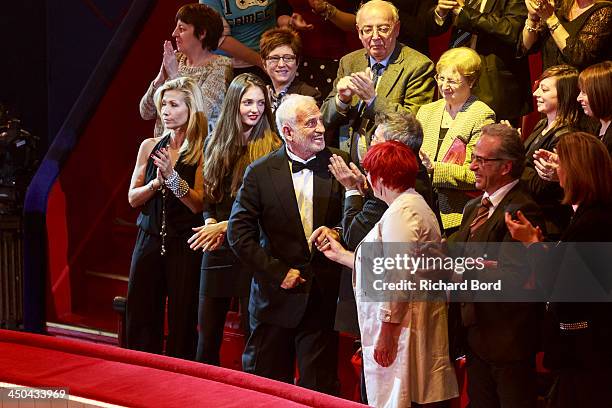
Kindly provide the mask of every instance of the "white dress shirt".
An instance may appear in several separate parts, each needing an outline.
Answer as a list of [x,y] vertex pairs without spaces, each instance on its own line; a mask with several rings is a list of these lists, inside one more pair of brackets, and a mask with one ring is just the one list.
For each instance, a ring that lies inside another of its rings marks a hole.
[[[313,188],[314,178],[313,171],[308,169],[304,169],[299,172],[291,174],[301,220],[306,240],[308,240],[313,231]],[[307,160],[303,160],[294,154],[287,148],[287,154],[290,160],[289,163],[290,169],[292,172],[292,161],[306,163],[314,159],[317,156],[313,156]]]
[[490,218],[493,213],[497,207],[501,202],[507,193],[517,184],[518,184],[519,180],[517,179],[501,187],[492,194],[490,195],[485,192],[483,196],[489,198],[492,204],[489,208],[489,213],[487,218]]

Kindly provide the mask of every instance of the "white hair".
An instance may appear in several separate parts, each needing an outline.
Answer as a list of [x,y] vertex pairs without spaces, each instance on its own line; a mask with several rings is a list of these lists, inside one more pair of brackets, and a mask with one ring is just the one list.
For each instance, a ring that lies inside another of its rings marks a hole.
[[283,125],[289,124],[294,127],[296,123],[297,112],[300,107],[310,104],[316,104],[316,100],[310,96],[295,94],[288,94],[282,101],[275,113],[277,129],[283,139],[285,138],[283,131]]
[[356,21],[358,25],[359,23],[361,14],[364,9],[374,7],[386,7],[391,11],[394,23],[399,21],[399,13],[397,7],[388,1],[382,0],[371,0],[362,4],[359,8],[356,14]]

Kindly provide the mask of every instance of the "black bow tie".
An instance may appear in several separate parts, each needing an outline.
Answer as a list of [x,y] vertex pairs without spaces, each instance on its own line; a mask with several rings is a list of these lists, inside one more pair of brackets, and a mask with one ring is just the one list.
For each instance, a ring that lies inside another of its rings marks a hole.
[[321,170],[321,166],[319,165],[318,160],[314,158],[305,163],[300,162],[295,160],[292,160],[292,171],[293,173],[297,173],[305,169],[312,170],[310,171],[316,172]]

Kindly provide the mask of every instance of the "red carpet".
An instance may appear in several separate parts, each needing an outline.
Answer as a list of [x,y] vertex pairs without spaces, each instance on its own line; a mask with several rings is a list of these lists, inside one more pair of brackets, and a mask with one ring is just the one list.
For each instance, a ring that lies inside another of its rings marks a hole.
[[364,407],[359,404],[294,386],[227,369],[166,357],[101,345],[25,333],[0,330],[0,381],[35,387],[69,387],[69,394],[114,404],[137,407],[183,407],[206,406],[233,407],[302,407],[306,406],[327,407]]

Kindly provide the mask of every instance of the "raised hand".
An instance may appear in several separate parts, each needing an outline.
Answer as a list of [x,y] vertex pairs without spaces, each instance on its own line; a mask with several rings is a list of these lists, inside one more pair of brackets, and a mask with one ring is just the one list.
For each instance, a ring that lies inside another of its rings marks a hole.
[[369,103],[376,97],[376,93],[375,86],[373,80],[373,75],[369,67],[363,72],[358,72],[351,74],[351,83],[353,92],[363,101]]
[[366,178],[357,167],[355,164],[351,163],[348,166],[341,157],[334,154],[330,159],[330,163],[328,168],[332,174],[347,190],[354,189],[360,189],[366,182]]
[[528,12],[528,17],[532,20],[539,20],[539,16],[537,12],[538,2],[537,0],[525,0],[525,4]]
[[435,11],[440,17],[444,19],[448,14],[451,11],[455,8],[459,6],[458,5],[457,1],[451,0],[438,0],[438,3],[435,9]]
[[513,219],[511,213],[507,212],[505,214],[505,222],[510,233],[513,239],[521,242],[527,246],[533,243],[543,241],[543,234],[539,226],[534,228],[533,226],[520,210],[516,210],[516,219]]
[[[515,129],[512,125],[508,120],[501,120],[499,123],[508,127],[512,129]],[[516,129],[520,137],[521,133],[521,128],[518,128]]]
[[165,71],[168,78],[173,79],[178,76],[178,63],[176,59],[176,51],[173,47],[171,41],[164,41],[163,52],[163,67]]
[[173,169],[171,157],[167,147],[163,147],[158,150],[154,151],[151,156],[154,162],[154,164],[159,170],[163,178],[166,179],[172,174]]
[[338,97],[342,102],[349,104],[351,100],[354,93],[352,84],[350,76],[345,76],[339,80],[336,86]]
[[554,14],[554,0],[536,0],[536,6],[535,10],[537,14],[541,20],[545,21]]
[[559,181],[557,170],[559,166],[558,161],[558,154],[542,149],[537,149],[533,156],[535,168],[537,173],[538,173],[539,177],[547,181],[555,182]]
[[313,24],[307,24],[302,15],[298,13],[293,13],[291,17],[290,23],[290,27],[297,31],[308,31],[313,29],[314,28]]
[[325,10],[325,1],[323,0],[308,0],[308,2],[310,6],[315,14],[320,14],[324,12]]

